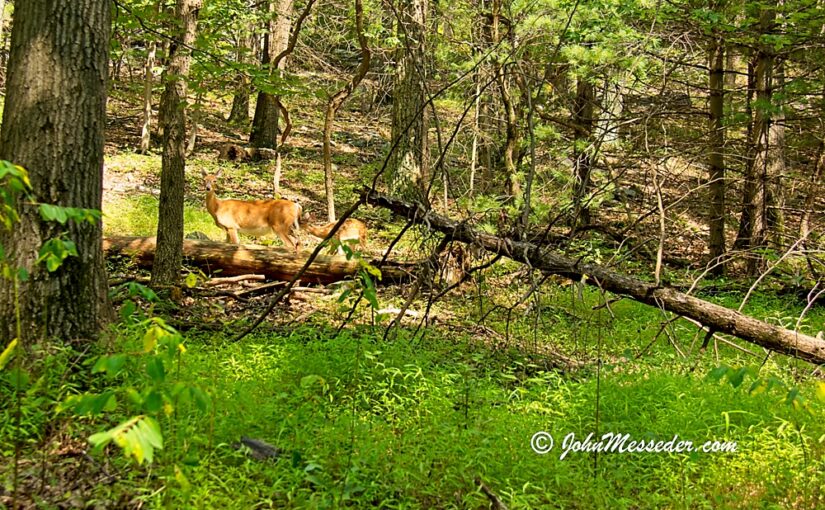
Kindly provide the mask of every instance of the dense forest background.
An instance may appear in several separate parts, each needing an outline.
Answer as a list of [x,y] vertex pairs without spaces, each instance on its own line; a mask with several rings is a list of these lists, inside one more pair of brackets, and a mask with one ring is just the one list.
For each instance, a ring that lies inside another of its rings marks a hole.
[[[825,339],[822,176],[825,160],[825,11],[818,0],[686,2],[339,0],[76,0],[72,7],[53,0],[0,0],[0,401],[0,507],[225,508],[816,508],[825,506]],[[216,198],[281,200],[277,215],[300,243],[242,236],[240,248],[215,217]],[[627,433],[638,440],[736,441],[736,453],[574,452],[560,459],[568,433],[582,440],[589,434]],[[549,455],[535,453],[530,438],[548,431],[557,443]],[[340,234],[361,224],[361,243],[344,243]]]

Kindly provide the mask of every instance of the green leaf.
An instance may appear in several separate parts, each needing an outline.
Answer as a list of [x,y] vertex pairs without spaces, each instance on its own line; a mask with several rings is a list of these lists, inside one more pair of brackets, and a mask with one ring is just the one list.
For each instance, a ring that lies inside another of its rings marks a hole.
[[325,380],[319,375],[312,374],[305,376],[301,379],[300,384],[302,388],[308,388],[312,386],[317,383],[322,386],[325,384]]
[[126,457],[134,457],[138,464],[142,464],[144,460],[151,464],[155,449],[162,449],[163,443],[162,436],[159,426],[155,420],[147,416],[140,415],[132,418],[121,424],[107,431],[94,434],[88,439],[96,452],[100,451],[109,443],[113,441],[121,448]]
[[18,339],[13,339],[0,355],[0,370],[3,370],[6,365],[11,358],[18,343]]
[[159,357],[155,356],[150,358],[147,362],[146,367],[147,373],[150,377],[155,383],[162,383],[165,378],[165,368],[163,362]]
[[205,411],[209,409],[211,405],[211,402],[208,395],[199,387],[192,386],[190,389],[190,394],[194,401],[196,405],[201,411]]
[[717,382],[721,380],[731,369],[728,367],[723,365],[715,368],[707,374],[707,379]]
[[162,394],[158,391],[152,390],[146,396],[143,402],[143,406],[145,410],[149,413],[156,413],[160,411],[163,407],[164,402]]
[[744,380],[744,377],[746,373],[746,368],[741,368],[728,374],[728,380],[733,387],[737,388],[741,385]]
[[180,468],[176,464],[174,467],[175,479],[178,483],[183,491],[186,493],[191,490],[191,485],[190,483]]
[[198,281],[197,275],[193,273],[189,273],[185,279],[185,283],[188,288],[193,288],[197,285]]
[[39,211],[41,216],[44,221],[56,221],[61,224],[65,224],[68,218],[65,208],[49,204],[39,204]]
[[169,335],[169,333],[158,324],[160,323],[154,322],[147,330],[143,339],[143,347],[144,353],[152,352],[158,344],[159,340]]

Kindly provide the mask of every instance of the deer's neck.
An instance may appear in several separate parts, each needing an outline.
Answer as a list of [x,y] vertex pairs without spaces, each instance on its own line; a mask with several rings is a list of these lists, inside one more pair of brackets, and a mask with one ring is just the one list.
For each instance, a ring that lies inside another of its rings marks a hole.
[[208,212],[214,216],[217,211],[219,207],[221,202],[216,196],[214,190],[207,191],[206,200],[206,204]]

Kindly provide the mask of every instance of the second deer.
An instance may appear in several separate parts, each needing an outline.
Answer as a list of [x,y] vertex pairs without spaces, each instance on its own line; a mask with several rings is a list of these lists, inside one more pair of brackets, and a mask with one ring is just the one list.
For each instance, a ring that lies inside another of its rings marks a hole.
[[259,236],[275,233],[281,239],[286,247],[298,251],[300,246],[300,241],[296,234],[298,229],[302,211],[301,205],[288,200],[278,199],[246,201],[238,200],[219,200],[215,194],[216,182],[220,175],[220,171],[215,174],[202,173],[207,194],[206,199],[207,210],[213,218],[217,226],[223,229],[226,233],[227,242],[240,244],[238,232]]
[[[341,243],[357,241],[361,252],[365,252],[367,241],[367,227],[362,221],[352,218],[347,218],[333,237]],[[321,225],[310,225],[314,218],[308,213],[301,218],[300,227],[314,237],[321,239],[325,239],[329,234],[336,222],[332,222]],[[337,251],[339,255],[344,253],[343,249],[339,246]]]

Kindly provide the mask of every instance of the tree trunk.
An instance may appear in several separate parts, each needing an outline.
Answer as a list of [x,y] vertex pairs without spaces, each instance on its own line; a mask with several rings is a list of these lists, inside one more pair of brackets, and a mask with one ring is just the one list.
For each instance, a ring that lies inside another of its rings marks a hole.
[[[233,96],[233,100],[231,110],[227,122],[231,124],[242,125],[246,125],[249,121],[250,89],[249,79],[246,72],[238,72],[236,80],[235,92]],[[236,61],[240,64],[248,64],[250,60],[249,56],[253,48],[252,36],[243,30],[238,36],[236,44]]]
[[394,148],[391,153],[386,176],[386,182],[389,189],[398,194],[425,197],[429,184],[428,180],[429,172],[428,122],[426,86],[428,60],[426,50],[426,43],[428,0],[400,0],[396,5],[398,12],[398,36],[404,43],[397,56],[397,70],[393,96],[392,138]]
[[[735,247],[751,250],[765,246],[769,230],[767,210],[768,202],[769,173],[775,153],[771,149],[771,114],[768,109],[772,99],[774,58],[771,46],[765,42],[758,47],[753,66],[753,81],[757,106],[753,110],[750,144],[752,156],[746,171],[743,194],[743,205],[738,236]],[[775,7],[763,5],[760,15],[760,33],[764,34],[772,32],[776,19]],[[761,265],[760,258],[755,253],[748,258],[747,271],[750,275],[757,273]]]
[[[16,1],[8,71],[7,92],[0,139],[0,159],[9,160],[28,169],[34,195],[38,202],[101,210],[106,93],[111,22],[111,6],[109,0],[75,0],[70,8],[55,0]],[[21,342],[45,337],[68,341],[93,338],[111,318],[106,274],[101,246],[101,224],[69,222],[65,227],[41,221],[37,208],[19,202],[20,220],[11,231],[0,230],[0,242],[6,253],[6,260],[12,268],[25,268],[32,272],[28,280],[19,282],[19,293],[15,297],[15,281],[0,277],[0,339],[16,338],[15,308],[18,303],[22,334]],[[34,267],[41,244],[61,234],[75,243],[79,256],[67,258],[59,269],[51,273]]]
[[[270,279],[289,281],[303,266],[306,261],[307,253],[298,253],[290,249],[248,245],[238,245],[214,241],[206,241],[185,239],[183,243],[183,252],[188,262],[201,268],[208,273],[219,271],[221,276],[260,274]],[[300,280],[306,283],[331,283],[355,276],[361,268],[360,263],[354,259],[348,260],[345,256],[319,255]],[[156,237],[107,237],[102,244],[107,256],[119,254],[136,258],[138,264],[145,267],[152,265],[156,249]],[[415,273],[417,267],[415,263],[404,263],[390,262],[381,266],[382,276],[381,281],[387,283],[397,283],[409,281],[410,275]],[[371,264],[378,265],[381,261],[373,260]]]
[[[287,49],[290,36],[291,20],[293,9],[293,0],[272,0],[267,7],[270,13],[277,12],[276,18],[268,22],[268,32],[265,36],[262,63],[263,67],[270,66],[269,72],[270,76],[280,76],[280,72],[286,68],[287,60],[285,56],[275,63],[276,57]],[[277,148],[278,121],[280,110],[278,97],[260,90],[257,97],[256,105],[250,137],[250,143],[253,147],[268,148]]]
[[4,15],[6,0],[0,0],[0,90],[5,89],[6,76],[6,72],[5,43],[5,34],[4,27],[5,17]]
[[481,93],[481,80],[480,69],[475,74],[475,94],[472,133],[471,158],[469,176],[468,194],[472,197],[475,191],[476,169],[478,161],[479,122]]
[[186,124],[185,113],[187,86],[185,81],[189,73],[191,46],[194,42],[198,15],[202,0],[177,0],[176,17],[179,23],[176,38],[182,41],[183,45],[170,48],[170,61],[165,77],[165,88],[161,101],[159,114],[161,127],[163,131],[163,143],[161,183],[159,202],[157,257],[152,269],[151,285],[174,285],[179,279],[182,260],[183,226],[183,208],[185,177]]
[[502,99],[505,115],[506,134],[504,152],[504,165],[507,193],[512,201],[521,195],[521,187],[517,173],[517,166],[515,161],[518,141],[518,120],[514,101],[506,71],[501,68],[499,76],[499,87]]
[[189,156],[194,153],[196,147],[200,124],[203,113],[202,109],[203,95],[203,90],[198,91],[194,105],[191,110],[191,114],[189,117],[189,128],[188,139],[186,147],[186,155]]
[[[709,233],[708,246],[711,264],[718,264],[726,250],[725,241],[725,172],[724,159],[725,129],[723,124],[724,104],[724,53],[725,43],[721,37],[716,37],[712,43],[710,55],[709,90],[709,150],[708,154],[709,174],[710,204],[708,221],[709,227]],[[725,264],[719,264],[710,271],[715,275],[724,274]]]
[[574,144],[574,169],[576,181],[574,193],[574,213],[572,224],[573,229],[580,225],[587,225],[591,222],[589,205],[587,196],[591,188],[592,159],[590,145],[592,141],[594,122],[594,104],[595,96],[593,84],[584,77],[580,77],[577,81],[576,96],[574,103],[574,125],[576,130]]
[[428,229],[441,232],[453,240],[466,243],[506,257],[547,273],[556,274],[597,287],[615,294],[628,296],[637,301],[695,320],[713,332],[729,334],[777,352],[818,364],[825,363],[825,341],[752,318],[743,314],[677,291],[615,273],[595,264],[582,264],[579,259],[569,258],[528,242],[521,242],[480,232],[471,228],[467,222],[460,222],[432,213],[419,204],[412,204],[366,189],[362,194],[362,200],[371,205],[386,208],[398,215],[420,224],[427,225]]
[[154,75],[153,70],[155,62],[157,42],[153,40],[148,43],[147,56],[145,61],[144,74],[143,109],[143,113],[141,127],[141,133],[140,152],[145,153],[150,149],[151,141],[152,92]]
[[6,0],[0,0],[0,51],[1,53],[4,46],[4,24],[5,18],[4,20],[5,8]]
[[329,222],[335,222],[336,218],[334,202],[333,170],[331,160],[331,141],[334,117],[337,112],[361,81],[369,69],[371,54],[364,30],[362,0],[355,0],[356,31],[361,53],[361,61],[349,83],[330,98],[327,107],[324,126],[323,153],[323,160],[325,172],[325,188]]
[[[785,115],[781,105],[779,109],[772,114],[769,132],[768,162],[766,172],[766,220],[768,231],[764,237],[770,237],[772,245],[780,249],[784,244],[784,233],[785,219],[784,215],[785,199],[785,192],[782,180],[786,171],[785,154]],[[781,93],[784,86],[784,62],[776,62],[772,91]]]

